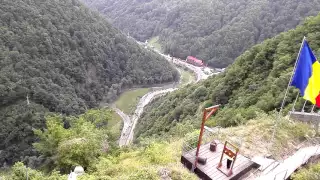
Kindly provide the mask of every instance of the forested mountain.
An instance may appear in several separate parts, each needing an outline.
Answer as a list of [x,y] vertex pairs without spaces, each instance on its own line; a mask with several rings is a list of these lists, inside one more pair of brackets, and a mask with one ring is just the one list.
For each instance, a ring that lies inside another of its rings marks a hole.
[[139,40],[144,41],[152,37],[159,36],[159,39],[165,52],[177,57],[184,59],[187,55],[192,55],[204,60],[211,65],[217,67],[224,67],[233,62],[236,57],[252,46],[262,41],[267,38],[273,37],[281,32],[294,28],[307,16],[316,15],[320,10],[320,1],[312,0],[216,0],[152,0],[82,0],[90,6],[97,9],[106,15],[115,26]]
[[[183,88],[168,95],[160,98],[156,100],[146,108],[145,112],[139,122],[136,133],[137,138],[148,137],[152,135],[173,135],[182,132],[189,132],[192,127],[200,126],[202,112],[202,108],[207,106],[221,104],[221,108],[215,117],[208,122],[208,125],[232,126],[242,124],[255,117],[259,111],[270,112],[275,110],[279,110],[289,80],[293,70],[294,65],[303,37],[306,36],[311,47],[317,56],[320,52],[320,15],[306,20],[303,25],[298,26],[297,28],[281,34],[271,39],[266,40],[262,43],[254,46],[241,55],[236,60],[224,73],[208,79],[198,84]],[[292,104],[298,92],[298,89],[291,87],[285,105],[285,113],[292,109]],[[304,102],[301,96],[296,105],[296,110],[301,110]],[[305,110],[310,112],[311,106],[308,102]]]
[[31,147],[31,143],[35,140],[32,129],[44,127],[44,121],[43,112],[51,111],[66,114],[79,114],[89,108],[95,107],[102,101],[110,101],[116,98],[122,89],[137,85],[159,83],[172,81],[178,78],[178,74],[165,59],[152,52],[146,50],[137,45],[136,41],[127,39],[121,32],[114,28],[101,16],[85,7],[78,0],[19,0],[15,1],[3,0],[0,3],[0,131],[0,165],[18,160],[26,156],[34,155],[35,151]]

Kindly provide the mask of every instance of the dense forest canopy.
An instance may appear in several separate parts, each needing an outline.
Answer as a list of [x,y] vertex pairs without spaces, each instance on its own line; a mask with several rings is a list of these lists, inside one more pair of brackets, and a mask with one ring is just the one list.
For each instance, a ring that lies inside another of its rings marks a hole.
[[[297,28],[281,34],[260,44],[256,45],[248,50],[236,59],[235,63],[228,67],[226,71],[218,76],[212,77],[198,84],[187,87],[160,98],[156,100],[146,108],[145,112],[139,122],[136,133],[137,138],[141,138],[148,137],[152,135],[174,135],[180,132],[187,132],[194,127],[200,126],[202,108],[211,105],[221,104],[221,109],[214,118],[208,121],[208,125],[212,126],[219,125],[225,127],[239,125],[246,122],[250,119],[255,118],[258,112],[271,112],[280,108],[288,82],[292,73],[294,65],[303,37],[306,36],[309,43],[315,54],[319,56],[320,50],[320,15],[306,20],[303,25],[298,26]],[[285,102],[285,112],[291,109],[296,96],[298,92],[298,89],[291,87]],[[301,96],[296,105],[296,110],[301,110],[305,101]],[[312,105],[308,102],[305,110],[310,112]]]
[[32,128],[40,128],[44,126],[43,112],[51,111],[66,114],[78,114],[90,108],[95,107],[102,101],[113,101],[123,89],[136,85],[145,85],[172,81],[178,78],[178,74],[164,58],[137,45],[136,41],[128,39],[121,32],[114,28],[101,16],[85,7],[76,0],[19,0],[15,1],[3,0],[0,3],[0,131],[0,165],[21,159],[25,156],[36,154],[30,145],[35,139],[32,132]]
[[224,67],[233,62],[236,57],[252,46],[266,39],[274,36],[282,32],[296,27],[305,17],[315,15],[320,11],[320,2],[315,0],[220,0],[157,0],[82,0],[87,4],[105,14],[114,25],[126,33],[141,41],[144,41],[152,37],[159,36],[160,42],[165,52],[177,57],[184,59],[190,54],[204,60],[210,65],[217,67]]

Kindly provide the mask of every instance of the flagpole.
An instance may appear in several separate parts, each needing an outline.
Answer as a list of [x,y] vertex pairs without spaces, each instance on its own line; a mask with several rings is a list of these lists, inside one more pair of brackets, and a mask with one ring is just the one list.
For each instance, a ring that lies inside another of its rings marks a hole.
[[307,101],[308,100],[305,100],[303,107],[301,111],[302,112],[306,112],[304,111]]
[[300,94],[299,90],[297,94],[297,95],[292,108],[292,112],[296,111],[295,110],[295,106]]
[[312,108],[311,113],[314,113],[315,103]]
[[280,120],[282,113],[282,112],[285,102],[288,92],[288,90],[292,81],[294,73],[295,72],[298,61],[298,60],[300,57],[301,51],[304,43],[306,39],[305,35],[301,44],[299,52],[297,57],[295,63],[291,76],[291,77],[288,84],[285,94],[285,95],[282,102],[280,110],[278,114],[278,119],[277,117],[273,132],[272,136],[271,143],[273,143],[275,135],[276,130],[278,125],[278,121]]

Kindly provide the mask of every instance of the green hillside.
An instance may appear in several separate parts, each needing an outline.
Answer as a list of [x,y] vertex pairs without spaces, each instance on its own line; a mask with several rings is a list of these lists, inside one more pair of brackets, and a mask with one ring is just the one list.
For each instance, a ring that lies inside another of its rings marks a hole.
[[[119,149],[115,148],[108,148],[114,141],[105,130],[104,126],[94,127],[97,122],[91,120],[98,120],[99,123],[107,115],[106,119],[111,120],[108,116],[109,111],[91,110],[78,118],[72,117],[66,117],[72,123],[72,127],[68,129],[63,129],[62,118],[58,116],[52,116],[47,118],[47,129],[43,132],[36,131],[41,140],[35,145],[37,149],[41,151],[42,155],[47,158],[46,167],[55,170],[49,172],[32,169],[20,162],[16,163],[13,167],[4,172],[0,172],[0,177],[4,180],[14,180],[27,179],[26,172],[27,170],[29,179],[44,180],[64,180],[68,177],[63,173],[69,173],[72,165],[81,164],[85,169],[85,174],[76,178],[80,180],[112,179],[127,180],[161,180],[165,179],[180,180],[192,180],[198,179],[196,175],[187,170],[180,162],[181,153],[184,142],[189,139],[198,136],[198,130],[194,131],[190,129],[184,138],[168,138],[165,140],[155,140],[151,138],[147,138],[141,143],[139,147],[133,146],[126,148]],[[241,153],[248,157],[259,155],[263,156],[271,152],[273,157],[286,156],[293,151],[297,144],[311,136],[314,132],[310,126],[304,123],[292,122],[282,119],[279,122],[279,130],[275,139],[274,144],[271,149],[266,139],[270,139],[275,117],[266,115],[262,113],[256,119],[252,120],[241,126],[229,128],[222,128],[219,133],[203,141],[215,138],[223,140],[234,140],[231,142],[240,142]],[[103,111],[103,118],[98,118]],[[100,144],[104,148],[98,148]]]
[[150,0],[146,1],[136,0],[81,0],[106,15],[109,20],[117,27],[140,41],[144,41],[153,37],[158,37],[164,51],[176,57],[184,59],[190,54],[204,60],[214,67],[224,67],[230,64],[241,54],[252,46],[266,39],[274,36],[282,32],[296,27],[305,17],[317,14],[320,10],[320,2],[313,0],[238,0],[172,0],[168,1],[164,0]]
[[90,108],[97,107],[100,102],[109,102],[115,100],[121,91],[134,85],[144,85],[174,81],[178,78],[178,74],[164,58],[139,46],[132,40],[128,40],[121,32],[114,28],[101,16],[85,7],[76,0],[46,0],[42,1],[32,0],[21,0],[13,1],[5,0],[0,2],[0,131],[0,166],[4,163],[10,164],[18,160],[25,160],[37,154],[30,146],[35,139],[31,129],[44,127],[44,120],[43,113],[48,111],[66,114],[79,114]]
[[308,165],[303,169],[298,170],[292,177],[293,180],[313,180],[320,179],[320,164],[318,161],[317,163],[313,163],[310,165]]
[[[195,175],[191,173],[179,162],[180,156],[180,152],[177,148],[181,149],[183,139],[175,139],[164,141],[151,141],[140,147],[119,148],[117,145],[117,138],[114,138],[114,134],[109,129],[109,122],[114,120],[109,109],[90,110],[78,117],[70,116],[65,117],[58,115],[51,115],[46,117],[46,123],[47,127],[43,130],[37,129],[34,133],[40,138],[38,142],[33,144],[36,150],[40,151],[42,160],[41,168],[35,169],[31,169],[34,165],[34,161],[26,161],[25,165],[21,162],[15,163],[11,168],[7,168],[6,171],[0,171],[0,178],[4,180],[18,180],[27,179],[26,171],[28,174],[28,179],[35,180],[65,180],[68,174],[76,165],[80,165],[85,168],[85,175],[76,178],[80,180],[94,180],[98,179],[109,180],[113,179],[126,180],[159,180],[165,177],[174,180],[193,180],[197,179]],[[64,121],[69,122],[70,128],[65,128]]]
[[[288,31],[253,47],[237,58],[234,64],[227,68],[225,72],[217,76],[208,79],[198,84],[186,87],[167,95],[157,99],[146,108],[145,112],[140,120],[135,134],[137,138],[142,138],[152,136],[176,135],[180,131],[182,135],[193,127],[200,125],[202,110],[203,107],[212,105],[221,104],[221,109],[214,118],[209,120],[208,125],[219,125],[225,127],[243,124],[250,119],[255,118],[258,112],[271,112],[275,110],[279,110],[289,80],[293,69],[294,65],[303,37],[306,36],[311,47],[317,55],[320,53],[320,15],[312,18],[308,18],[302,25],[293,30]],[[285,113],[290,110],[298,90],[291,87],[285,105]],[[303,105],[304,101],[301,97],[296,104],[296,109],[301,109]],[[307,104],[305,111],[311,111],[311,105]]]

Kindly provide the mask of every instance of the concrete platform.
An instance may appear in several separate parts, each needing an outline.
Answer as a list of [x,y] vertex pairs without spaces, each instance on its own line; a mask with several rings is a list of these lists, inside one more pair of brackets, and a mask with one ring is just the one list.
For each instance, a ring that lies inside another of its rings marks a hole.
[[289,112],[290,118],[300,121],[304,122],[315,123],[319,123],[320,121],[320,114],[314,113],[298,112],[291,112],[293,111]]

